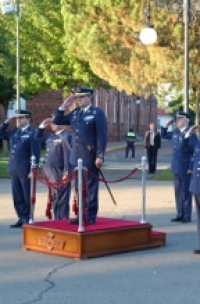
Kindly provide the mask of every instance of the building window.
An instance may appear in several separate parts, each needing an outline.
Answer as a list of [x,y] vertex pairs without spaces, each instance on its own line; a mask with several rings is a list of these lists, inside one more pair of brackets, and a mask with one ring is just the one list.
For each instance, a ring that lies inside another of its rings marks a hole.
[[161,126],[161,119],[157,119],[157,129],[160,130]]
[[120,117],[121,119],[120,120],[122,124],[124,121],[124,111],[125,113],[124,108],[124,98],[121,98],[120,109]]
[[109,122],[108,111],[108,100],[106,97],[104,108],[105,114]]
[[116,123],[117,121],[117,97],[115,97],[114,100],[114,105],[113,118],[113,122]]
[[96,91],[95,98],[95,106],[98,107],[99,95],[98,91]]

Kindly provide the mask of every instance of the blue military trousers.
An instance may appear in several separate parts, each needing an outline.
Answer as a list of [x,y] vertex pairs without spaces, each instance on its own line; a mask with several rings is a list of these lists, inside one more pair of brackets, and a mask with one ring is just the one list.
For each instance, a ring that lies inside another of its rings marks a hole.
[[198,194],[194,194],[194,197],[196,206],[196,210],[197,226],[197,230],[199,245],[200,247],[200,193],[196,193]]
[[174,175],[174,182],[175,194],[176,206],[177,214],[176,216],[181,218],[184,219],[190,219],[191,221],[192,207],[192,195],[189,190],[190,181],[191,175],[187,174],[183,175]]
[[27,223],[29,221],[30,211],[30,179],[26,176],[11,175],[11,185],[14,207],[19,220],[23,223]]

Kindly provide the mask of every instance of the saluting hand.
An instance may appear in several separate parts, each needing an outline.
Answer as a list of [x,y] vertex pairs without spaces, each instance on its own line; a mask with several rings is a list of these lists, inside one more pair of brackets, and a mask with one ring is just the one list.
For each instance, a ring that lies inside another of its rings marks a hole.
[[173,119],[172,119],[169,121],[168,122],[166,125],[166,127],[168,127],[174,123],[175,121],[174,117]]
[[11,117],[6,119],[5,122],[5,123],[9,124],[10,122],[14,120],[15,117],[13,116]]
[[74,101],[76,98],[76,96],[75,95],[71,95],[67,97],[63,102],[61,106],[61,107],[65,109],[71,106]]
[[195,133],[196,130],[200,128],[200,125],[194,125],[191,127],[190,128],[188,132],[190,134]]
[[43,120],[42,124],[45,128],[51,124],[52,120],[52,118],[47,118]]

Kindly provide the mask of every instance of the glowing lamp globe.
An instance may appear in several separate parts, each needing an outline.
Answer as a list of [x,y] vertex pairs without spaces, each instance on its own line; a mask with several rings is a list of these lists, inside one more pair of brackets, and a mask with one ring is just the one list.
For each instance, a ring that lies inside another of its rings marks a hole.
[[146,27],[142,29],[139,36],[141,42],[146,45],[150,45],[155,43],[157,39],[157,33],[153,27]]

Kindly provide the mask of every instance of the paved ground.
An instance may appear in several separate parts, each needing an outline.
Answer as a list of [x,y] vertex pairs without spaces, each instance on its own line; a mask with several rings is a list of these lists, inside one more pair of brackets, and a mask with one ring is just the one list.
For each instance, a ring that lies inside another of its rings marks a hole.
[[[153,228],[167,233],[167,247],[115,255],[79,261],[22,250],[22,229],[10,229],[9,225],[16,220],[12,205],[9,180],[0,180],[0,202],[1,206],[0,225],[0,302],[4,304],[28,304],[32,303],[51,304],[65,303],[70,304],[125,304],[129,303],[154,304],[199,304],[199,287],[200,257],[193,254],[192,251],[197,245],[195,211],[193,215],[193,220],[190,224],[171,223],[170,219],[174,214],[174,200],[172,182],[158,182],[147,178],[146,198],[147,210],[147,220],[151,222]],[[100,206],[99,215],[140,220],[142,196],[140,178],[131,178],[123,182],[110,185],[117,202],[117,206],[113,205],[103,184],[100,188]],[[123,150],[108,152],[104,169],[104,173],[108,179],[118,176],[139,164],[143,149],[138,146],[135,159],[124,159]],[[37,184],[37,199],[35,215],[36,220],[45,219],[44,215],[47,194],[44,185]],[[159,167],[168,166],[170,149],[168,143],[159,154]]]

